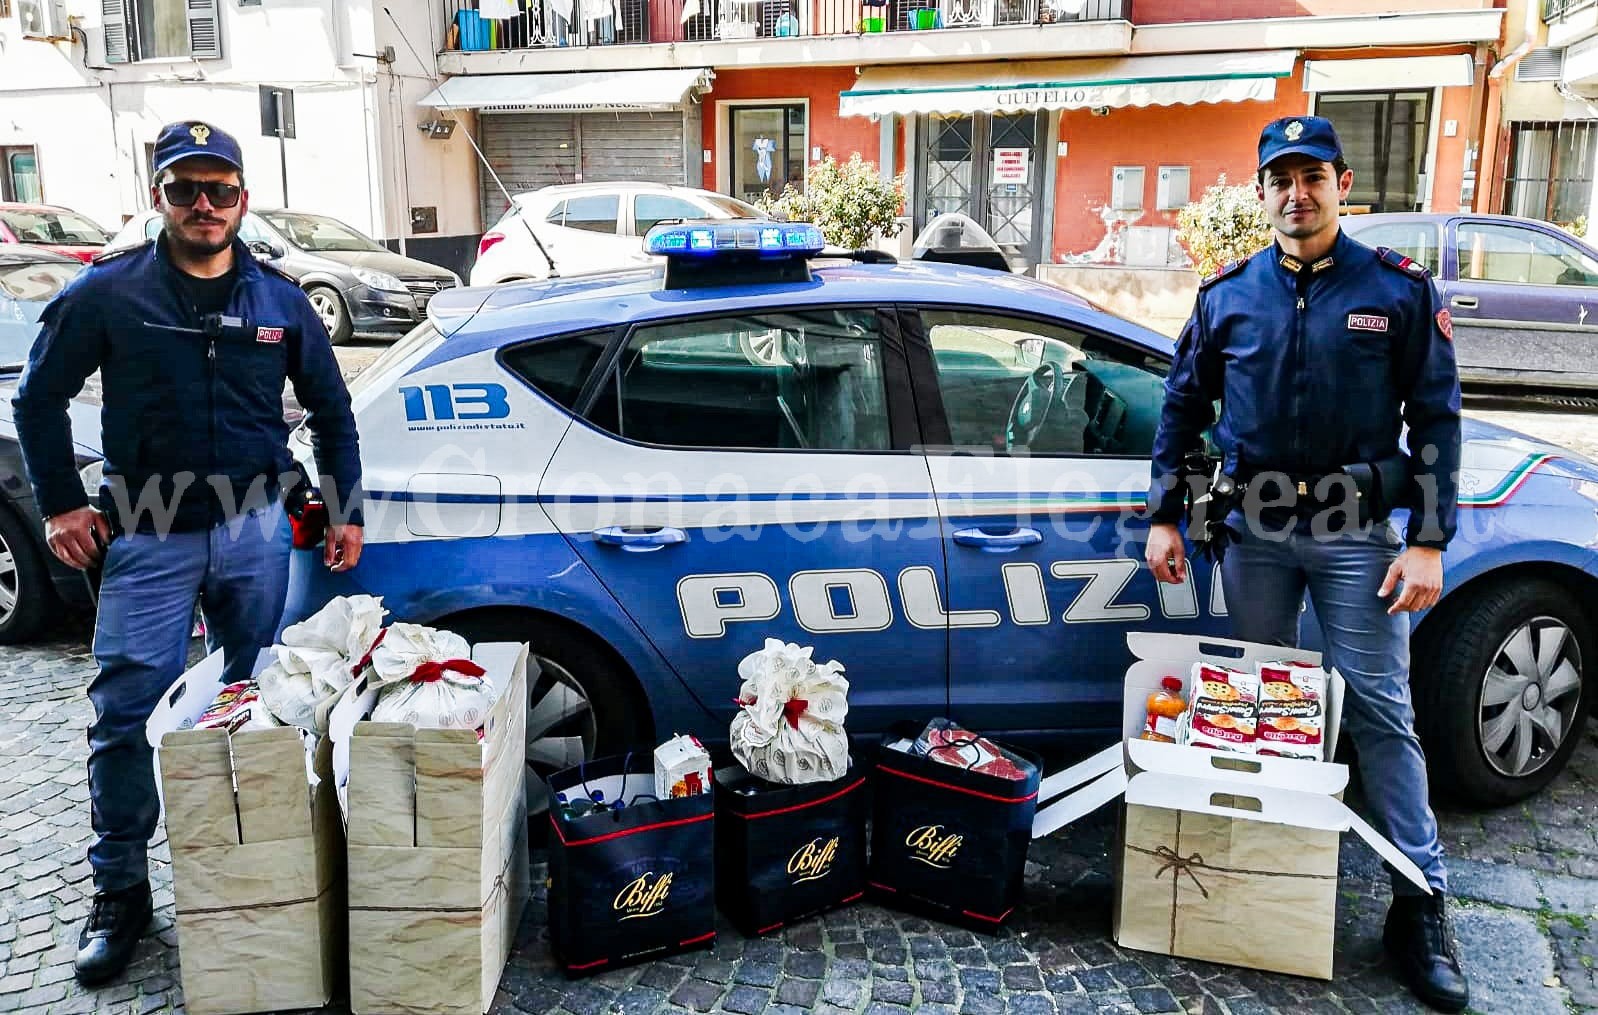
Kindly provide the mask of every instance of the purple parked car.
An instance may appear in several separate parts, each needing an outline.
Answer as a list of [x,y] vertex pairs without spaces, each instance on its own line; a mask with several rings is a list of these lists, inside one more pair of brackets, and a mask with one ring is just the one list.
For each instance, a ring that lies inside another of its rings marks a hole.
[[1350,236],[1370,246],[1390,246],[1428,267],[1453,318],[1457,357],[1463,382],[1591,389],[1598,386],[1598,250],[1548,222],[1512,216],[1438,213],[1395,213],[1344,217],[1341,223]]

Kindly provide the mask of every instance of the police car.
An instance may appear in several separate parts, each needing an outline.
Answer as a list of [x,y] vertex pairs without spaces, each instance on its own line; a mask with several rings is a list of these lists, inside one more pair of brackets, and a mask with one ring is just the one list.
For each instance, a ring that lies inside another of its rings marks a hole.
[[[858,736],[942,713],[1004,737],[1110,742],[1119,726],[1127,631],[1226,632],[1228,610],[1215,568],[1200,564],[1186,585],[1158,585],[1142,562],[1149,460],[1173,343],[1057,288],[941,255],[906,264],[866,253],[827,259],[814,227],[782,223],[682,224],[656,227],[646,241],[666,267],[441,292],[423,325],[387,352],[351,385],[365,465],[367,548],[358,569],[334,575],[310,551],[296,554],[287,622],[305,616],[336,594],[375,593],[397,618],[449,627],[470,637],[528,640],[544,665],[530,698],[529,759],[540,772],[684,730],[715,740],[734,716],[738,660],[771,637],[814,646],[817,658],[842,661],[851,684],[849,730]],[[1418,722],[1442,788],[1477,802],[1502,803],[1536,791],[1562,767],[1578,743],[1598,665],[1598,465],[1509,431],[1467,420],[1460,533],[1446,554],[1446,596],[1417,622],[1413,656]],[[308,437],[299,436],[297,454],[310,465]]]

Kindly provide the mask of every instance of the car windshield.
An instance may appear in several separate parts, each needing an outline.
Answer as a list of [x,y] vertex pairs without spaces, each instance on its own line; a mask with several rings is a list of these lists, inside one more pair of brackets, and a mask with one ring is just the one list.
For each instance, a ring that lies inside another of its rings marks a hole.
[[313,252],[347,251],[351,252],[386,251],[384,247],[345,224],[329,217],[299,213],[275,212],[264,212],[259,215],[297,247]]
[[0,221],[21,243],[103,246],[109,239],[109,235],[93,223],[75,213],[45,209],[31,210],[7,209],[0,212]]
[[62,262],[27,262],[19,263],[0,261],[0,368],[15,368],[25,362],[38,328],[38,319],[47,303],[83,268],[82,264]]

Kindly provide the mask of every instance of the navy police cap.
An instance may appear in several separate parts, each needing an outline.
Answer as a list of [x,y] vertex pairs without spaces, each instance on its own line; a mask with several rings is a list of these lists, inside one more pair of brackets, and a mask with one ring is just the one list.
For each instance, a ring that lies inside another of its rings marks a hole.
[[153,152],[152,173],[157,175],[181,160],[193,157],[205,157],[220,160],[243,172],[242,153],[236,138],[226,132],[201,121],[189,120],[168,124],[161,129]]
[[1282,117],[1267,124],[1261,133],[1258,149],[1258,166],[1261,170],[1280,157],[1293,154],[1302,154],[1323,162],[1333,162],[1342,155],[1341,142],[1331,122],[1323,117],[1311,116]]

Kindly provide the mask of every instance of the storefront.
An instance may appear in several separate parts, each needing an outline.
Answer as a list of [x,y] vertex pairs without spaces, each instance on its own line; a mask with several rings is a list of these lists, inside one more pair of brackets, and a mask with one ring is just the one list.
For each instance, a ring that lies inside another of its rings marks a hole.
[[[940,213],[958,212],[972,216],[993,235],[1017,269],[1055,258],[1059,247],[1058,220],[1104,213],[1084,203],[1098,174],[1114,193],[1109,204],[1141,208],[1145,184],[1154,184],[1153,174],[1126,162],[1122,154],[1141,142],[1124,117],[1111,127],[1092,126],[1111,116],[1152,107],[1183,107],[1187,117],[1210,105],[1269,102],[1276,97],[1277,82],[1291,74],[1297,53],[1271,51],[1254,53],[1132,57],[1078,60],[867,68],[841,98],[841,115],[894,119],[902,128],[913,229],[917,231]],[[1158,135],[1157,144],[1170,152],[1173,134],[1167,130]],[[1082,120],[1091,126],[1081,132],[1065,127]]]
[[480,198],[485,229],[499,219],[508,205],[500,186],[513,195],[556,184],[621,180],[696,185],[700,129],[699,96],[709,89],[714,73],[706,69],[692,68],[620,72],[466,76],[449,79],[421,103],[439,109],[473,109],[481,113],[478,140],[491,171],[480,171]]

